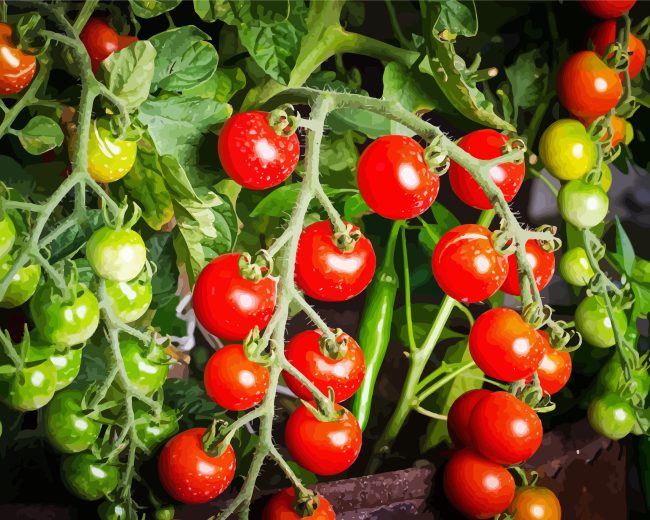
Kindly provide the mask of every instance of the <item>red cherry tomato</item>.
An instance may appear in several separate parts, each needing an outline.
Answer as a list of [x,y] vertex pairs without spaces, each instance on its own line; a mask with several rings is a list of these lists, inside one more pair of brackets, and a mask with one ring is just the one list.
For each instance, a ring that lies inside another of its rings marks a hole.
[[348,411],[337,404],[336,410],[343,410],[343,414],[336,420],[331,422],[326,422],[318,420],[311,411],[302,405],[292,414],[286,424],[285,437],[285,444],[292,458],[304,468],[318,475],[332,475],[343,472],[353,464],[360,452],[362,435],[357,419]]
[[[307,377],[323,393],[327,395],[328,388],[332,387],[337,402],[344,401],[353,395],[361,384],[365,373],[365,365],[363,353],[356,341],[345,333],[340,334],[336,341],[345,341],[347,346],[344,356],[334,359],[325,354],[321,349],[322,330],[311,330],[301,332],[292,338],[285,348],[285,355],[287,359],[293,366]],[[283,376],[288,387],[300,398],[304,400],[313,400],[312,395],[307,388],[287,372],[283,372]]]
[[236,461],[234,452],[230,444],[222,455],[213,457],[206,453],[203,447],[203,438],[206,428],[193,428],[180,433],[168,441],[161,452],[158,463],[158,470],[160,481],[165,490],[176,500],[188,504],[206,503],[214,499],[228,487],[234,477]]
[[336,516],[334,511],[328,500],[321,495],[318,496],[318,505],[311,515],[307,516],[299,516],[294,509],[295,500],[296,500],[294,488],[287,488],[274,495],[269,501],[264,510],[262,520],[335,520]]
[[[567,383],[572,370],[572,361],[568,352],[563,351],[559,351],[552,346],[549,341],[548,334],[544,331],[538,330],[539,342],[544,346],[544,355],[537,369],[540,385],[545,392],[552,395],[560,391]],[[532,375],[525,380],[528,384],[532,379]]]
[[246,279],[241,275],[239,267],[240,253],[231,253],[217,257],[208,264],[199,275],[193,291],[193,305],[198,321],[212,334],[228,341],[243,340],[255,326],[263,329],[268,323],[275,308],[276,292],[276,282],[268,276],[257,282]]
[[505,468],[486,459],[470,448],[466,448],[455,453],[445,467],[444,472],[443,483],[446,496],[455,508],[469,518],[482,519],[491,519],[505,510],[513,500],[515,493],[515,483],[513,478]]
[[12,95],[21,91],[31,83],[36,71],[36,61],[35,57],[24,53],[17,47],[13,40],[13,29],[11,25],[4,23],[0,23],[0,95]]
[[621,16],[628,12],[637,0],[580,0],[580,3],[585,10],[590,14],[595,17],[606,19],[611,18],[616,18]]
[[207,393],[213,401],[225,409],[241,411],[253,407],[263,400],[268,389],[269,381],[269,374],[268,369],[248,359],[241,344],[232,344],[225,346],[213,354],[206,365],[204,371],[204,382]]
[[593,51],[580,51],[569,57],[561,67],[557,77],[557,91],[560,101],[569,112],[581,118],[602,116],[616,106],[622,94],[622,84],[618,74],[606,65],[600,57]]
[[342,301],[347,300],[359,294],[368,286],[375,272],[376,258],[371,242],[362,234],[357,226],[351,226],[350,234],[360,234],[350,251],[342,250],[335,244],[331,221],[321,221],[310,225],[302,231],[299,241],[295,267],[295,276],[297,284],[308,296],[323,301]]
[[538,449],[542,440],[543,430],[541,422],[536,412],[529,406],[508,392],[499,391],[485,397],[476,404],[470,419],[470,429],[472,433],[472,446],[483,456],[496,463],[507,465],[518,464],[530,458]]
[[[617,41],[617,29],[616,20],[610,19],[601,22],[593,26],[588,33],[588,39],[593,43],[594,51],[600,56],[604,56],[609,46]],[[641,71],[645,64],[646,56],[646,48],[642,41],[633,34],[630,34],[628,45],[628,52],[630,56],[629,67],[628,71],[631,79],[636,77]],[[621,72],[621,80],[624,76]]]
[[[528,240],[525,247],[527,260],[531,267],[533,272],[538,290],[545,288],[554,274],[555,266],[555,257],[553,253],[546,251],[540,246],[536,240]],[[505,281],[501,288],[502,291],[512,295],[520,296],[520,290],[516,254],[508,255],[509,270]]]
[[450,437],[455,446],[458,448],[466,447],[471,445],[471,432],[469,428],[469,424],[472,411],[478,402],[491,393],[490,391],[482,389],[477,389],[466,392],[457,398],[449,409],[447,421],[447,426]]
[[137,42],[138,41],[138,37],[137,36],[125,35],[118,35],[118,50],[120,50],[127,47],[133,43]]
[[371,209],[385,218],[396,220],[413,218],[423,213],[433,204],[439,189],[439,177],[429,170],[424,158],[424,149],[414,140],[406,136],[390,135],[377,138],[363,152],[357,165],[357,182],[362,197]]
[[494,308],[483,313],[473,325],[469,335],[469,346],[472,357],[480,369],[488,376],[507,382],[512,382],[529,376],[539,366],[544,354],[543,345],[539,342],[535,329],[525,322],[516,311],[506,308]]
[[[494,159],[503,155],[502,147],[509,141],[508,137],[492,129],[483,129],[467,134],[458,142],[458,146],[476,158],[484,160]],[[492,205],[484,192],[468,171],[458,164],[452,161],[449,169],[450,181],[454,193],[465,203],[477,209],[491,209]],[[518,192],[524,180],[525,168],[524,164],[505,163],[491,168],[489,173],[491,178],[502,192],[506,201],[510,202]]]
[[98,18],[91,18],[83,29],[80,34],[80,38],[86,48],[91,60],[92,70],[96,73],[101,62],[108,57],[114,52],[119,49],[118,42],[118,35],[114,29],[103,20]]
[[286,136],[278,135],[270,125],[268,119],[269,113],[256,111],[236,114],[226,121],[219,135],[218,146],[218,153],[221,164],[228,176],[244,187],[255,190],[260,190],[270,188],[279,184],[288,178],[294,170],[298,162],[300,153],[300,145],[296,133]]
[[454,299],[467,303],[472,303],[484,300],[494,294],[505,281],[508,271],[508,262],[506,257],[500,254],[494,249],[491,238],[491,232],[485,227],[474,224],[467,224],[456,227],[445,233],[434,250],[432,260],[433,275],[443,291]]

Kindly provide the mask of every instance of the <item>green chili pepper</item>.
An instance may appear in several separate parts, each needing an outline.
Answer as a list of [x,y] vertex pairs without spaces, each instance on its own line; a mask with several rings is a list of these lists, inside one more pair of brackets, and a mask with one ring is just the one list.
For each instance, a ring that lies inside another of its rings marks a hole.
[[352,410],[357,419],[362,430],[366,427],[369,418],[374,388],[377,377],[385,356],[391,333],[391,326],[395,299],[399,284],[394,265],[394,257],[396,242],[404,221],[396,221],[393,225],[388,241],[382,267],[376,272],[369,289],[362,315],[358,342],[364,353],[366,368],[364,379],[354,398]]

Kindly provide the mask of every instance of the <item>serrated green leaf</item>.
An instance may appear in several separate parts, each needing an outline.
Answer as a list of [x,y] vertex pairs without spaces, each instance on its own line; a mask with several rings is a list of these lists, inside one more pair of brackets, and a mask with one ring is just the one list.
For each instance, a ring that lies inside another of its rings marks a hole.
[[[426,111],[432,111],[440,105],[440,101],[445,101],[443,97],[434,95],[439,92],[437,88],[432,90],[430,76],[424,74],[416,69],[409,69],[403,65],[396,62],[391,62],[386,65],[383,76],[383,98],[397,101],[407,110],[411,112]],[[448,103],[446,111],[451,107]]]
[[181,3],[181,0],[129,0],[133,13],[140,18],[152,18],[169,11],[173,9]]
[[144,219],[151,228],[158,231],[165,224],[170,221],[174,214],[171,197],[164,180],[159,156],[147,153],[139,149],[133,169],[123,178],[123,183],[130,197],[137,201],[142,210]]
[[40,155],[61,145],[64,138],[63,131],[57,122],[48,117],[38,115],[31,119],[17,134],[21,144],[26,151],[33,155]]
[[171,96],[148,100],[141,105],[138,115],[140,122],[147,127],[148,132],[159,155],[171,155],[184,165],[196,163],[195,151],[204,134],[209,128],[226,120],[232,112],[230,105],[211,100],[197,97],[177,96]]
[[446,30],[452,35],[475,36],[478,31],[478,20],[474,1],[450,0],[438,1],[440,8],[440,12],[435,24],[436,30],[440,33]]
[[624,272],[628,277],[631,276],[635,261],[635,254],[634,249],[630,240],[622,225],[618,216],[615,217],[616,225],[616,253],[622,260],[621,264],[624,270]]
[[108,89],[122,101],[128,111],[133,112],[147,99],[154,72],[154,66],[156,55],[156,51],[151,43],[147,41],[137,41],[125,48],[112,54],[101,63],[100,70],[100,75]]
[[157,51],[151,88],[155,90],[159,88],[169,91],[181,91],[197,86],[206,81],[214,75],[218,62],[218,55],[216,49],[206,41],[210,39],[209,35],[192,25],[172,29],[156,35],[149,40]]
[[183,91],[184,96],[197,97],[209,99],[219,102],[226,103],[231,99],[233,95],[244,88],[246,84],[246,77],[243,71],[238,68],[220,68],[215,70],[213,75],[206,81],[195,87]]
[[189,200],[195,203],[199,204],[203,201],[196,192],[187,174],[176,158],[172,156],[166,155],[161,157],[161,173],[169,189],[176,200]]
[[194,8],[198,16],[205,22],[211,23],[217,20],[224,20],[224,21],[232,19],[232,11],[227,0],[193,0]]
[[514,63],[510,66],[505,68],[505,72],[511,86],[512,94],[512,101],[515,106],[523,108],[530,108],[539,104],[546,93],[548,81],[549,68],[546,62],[540,67],[536,66],[536,61],[541,60],[542,56],[538,48],[533,50],[519,55]]

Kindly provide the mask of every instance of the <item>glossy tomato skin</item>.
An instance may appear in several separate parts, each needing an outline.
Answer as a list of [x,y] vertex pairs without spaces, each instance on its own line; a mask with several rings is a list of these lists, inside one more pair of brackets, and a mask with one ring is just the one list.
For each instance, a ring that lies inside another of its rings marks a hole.
[[[88,144],[88,172],[95,181],[102,183],[112,183],[124,177],[134,165],[137,153],[137,142],[120,139],[113,136],[108,120],[102,118],[92,122]],[[76,137],[69,140],[69,155],[73,159],[75,149]]]
[[256,283],[243,277],[239,269],[240,253],[232,253],[218,256],[208,264],[199,275],[193,291],[193,306],[198,320],[209,332],[227,341],[243,340],[256,325],[261,330],[267,325],[275,308],[276,292],[276,281],[268,276]]
[[262,520],[335,520],[336,516],[334,511],[328,500],[321,495],[317,496],[319,501],[318,506],[311,515],[304,517],[300,517],[294,510],[293,506],[295,502],[295,490],[292,488],[287,488],[277,493],[270,499],[263,512]]
[[[555,257],[553,252],[545,251],[536,240],[528,240],[525,245],[526,257],[532,269],[538,290],[544,289],[552,278],[555,270]],[[520,292],[516,254],[507,256],[509,265],[508,274],[504,283],[501,287],[502,291],[512,295],[519,296]]]
[[597,159],[597,148],[582,123],[572,119],[561,119],[554,122],[544,131],[540,140],[539,149],[541,159],[551,175],[561,180],[572,180],[581,178],[593,168]]
[[234,451],[229,444],[223,454],[217,457],[212,457],[205,452],[203,448],[202,439],[206,428],[194,428],[179,433],[167,442],[161,452],[158,463],[158,471],[161,483],[164,488],[175,500],[187,504],[197,504],[209,502],[222,493],[231,483],[235,474],[236,461]]
[[552,491],[547,488],[541,487],[526,486],[517,488],[514,499],[506,511],[514,516],[515,520],[561,520],[561,506],[557,497]]
[[90,57],[93,72],[97,72],[100,63],[118,49],[118,36],[115,30],[111,27],[102,19],[93,17],[87,23],[81,32],[79,36],[85,47]]
[[[550,395],[557,393],[565,386],[569,379],[572,369],[572,362],[570,354],[565,351],[559,351],[552,346],[549,341],[548,334],[544,331],[536,331],[540,341],[544,348],[544,355],[539,365],[536,369],[541,387],[544,392]],[[527,384],[532,380],[532,375],[526,379]]]
[[[459,140],[458,146],[476,158],[484,160],[494,159],[503,155],[502,149],[509,141],[508,137],[492,129],[482,129],[468,134]],[[449,178],[454,193],[466,204],[475,208],[484,210],[491,209],[492,205],[483,191],[467,170],[452,160],[449,170]],[[494,166],[490,169],[489,174],[496,185],[502,192],[507,203],[512,201],[523,183],[526,165],[522,164],[506,163]]]
[[[322,336],[322,330],[308,330],[294,336],[285,348],[285,355],[287,359],[295,368],[306,376],[323,393],[327,396],[328,388],[333,388],[336,402],[344,401],[353,395],[361,384],[365,373],[365,364],[362,350],[355,340],[345,333],[340,334],[337,340],[347,340],[347,350],[344,356],[338,359],[332,359],[321,352],[320,343]],[[301,399],[311,401],[313,397],[307,388],[291,375],[285,371],[283,375],[286,385]]]
[[470,426],[472,433],[472,446],[483,456],[496,463],[507,465],[518,464],[530,458],[538,449],[542,440],[543,431],[541,422],[536,412],[529,406],[508,392],[495,392],[481,400],[475,407],[470,418]]
[[527,377],[537,368],[543,357],[544,353],[543,345],[539,342],[535,329],[525,322],[517,312],[508,308],[494,308],[485,312],[477,318],[469,334],[469,347],[472,357],[480,369],[488,376],[507,382],[512,382]]
[[609,68],[594,51],[580,51],[569,57],[560,68],[557,79],[557,90],[560,101],[567,110],[578,117],[596,117],[604,115],[616,106],[622,94],[622,84],[619,76],[613,69]]
[[567,183],[562,186],[559,192],[558,199],[558,207],[563,219],[579,229],[591,228],[601,223],[607,214],[609,205],[609,200],[605,192],[600,186],[590,184],[581,180],[575,180]]
[[127,282],[137,277],[142,271],[146,262],[146,246],[140,234],[131,229],[115,229],[108,226],[104,226],[93,232],[86,245],[86,256],[95,273],[105,279],[117,282]]
[[590,14],[595,17],[606,19],[620,17],[629,11],[636,2],[636,0],[580,0],[580,3],[585,10]]
[[[0,308],[15,308],[25,303],[32,297],[36,290],[41,276],[41,266],[37,264],[32,264],[21,268],[16,273],[8,286],[4,296],[0,302]],[[0,257],[0,280],[10,271],[14,263],[14,259],[10,253]]]
[[30,84],[36,72],[36,57],[24,53],[17,47],[13,41],[13,29],[11,25],[4,23],[0,23],[0,95],[12,95],[20,92]]
[[135,427],[138,438],[149,450],[153,450],[173,435],[179,431],[178,414],[175,409],[163,408],[158,418],[156,417],[146,408],[137,407],[134,412],[135,420]]
[[0,379],[0,399],[11,408],[23,412],[35,410],[41,408],[51,400],[54,394],[56,386],[56,369],[49,360],[43,362],[34,366],[26,366],[19,372],[13,375],[8,379]]
[[492,295],[503,285],[508,273],[508,262],[505,256],[500,254],[494,249],[491,238],[491,232],[485,227],[475,224],[465,224],[454,228],[447,232],[438,243],[433,253],[432,262],[433,275],[443,291],[453,298],[465,303],[473,303],[484,300]]
[[290,417],[286,424],[285,435],[285,444],[292,458],[304,468],[318,475],[332,475],[343,472],[353,464],[360,452],[362,436],[361,430],[355,417],[347,410],[337,405],[335,409],[344,411],[343,415],[333,422],[323,422],[318,420],[309,409],[302,404]]
[[634,427],[636,421],[635,412],[631,405],[624,400],[616,393],[610,392],[594,400],[590,405],[588,409],[588,420],[593,429],[600,434],[612,440],[617,440],[621,439],[630,433]]
[[210,358],[204,369],[204,382],[207,393],[211,399],[225,409],[241,411],[252,407],[260,403],[265,397],[269,383],[269,374],[268,369],[248,359],[241,344],[231,344],[223,347],[214,353]]
[[[342,301],[347,300],[361,293],[368,286],[374,274],[376,265],[376,257],[371,242],[363,235],[355,242],[354,247],[350,252],[339,249],[334,241],[332,223],[328,220],[314,223],[310,225],[302,231],[299,241],[295,267],[295,276],[297,284],[308,296],[323,301]],[[350,234],[361,234],[358,227],[352,225]]]
[[89,449],[99,436],[101,429],[101,424],[93,419],[81,408],[83,393],[78,390],[65,390],[56,394],[46,409],[44,416],[44,424],[47,440],[58,450],[65,453],[75,453]]
[[99,499],[109,495],[117,486],[119,478],[119,471],[117,466],[101,460],[96,459],[90,452],[83,452],[77,454],[71,455],[64,459],[61,468],[63,480],[67,488],[74,494],[80,498],[91,501]]
[[490,391],[482,389],[477,389],[466,392],[457,398],[449,409],[447,422],[447,426],[450,437],[456,447],[459,448],[470,446],[472,441],[470,426],[470,419],[472,411],[478,402],[491,393]]
[[594,275],[594,272],[589,263],[586,251],[581,247],[574,247],[565,252],[560,261],[560,272],[563,278],[566,282],[579,287],[586,286]]
[[5,215],[0,221],[0,257],[4,256],[11,251],[15,241],[16,235],[16,231],[14,223],[8,215]]
[[106,289],[106,294],[112,309],[116,316],[125,323],[130,323],[137,320],[142,317],[149,308],[151,304],[153,296],[152,282],[145,273],[132,281],[122,282],[107,280],[105,285]]
[[469,518],[482,519],[491,519],[505,510],[511,502],[515,494],[515,486],[514,479],[505,468],[486,459],[469,447],[454,453],[444,469],[443,483],[446,496],[455,508]]
[[409,137],[397,135],[388,135],[376,139],[362,153],[357,166],[357,182],[361,195],[370,208],[378,214],[386,218],[396,220],[413,218],[423,213],[433,204],[439,189],[439,178],[429,170],[424,158],[424,149],[414,140]]
[[162,386],[166,380],[169,369],[168,358],[160,345],[156,344],[146,348],[136,340],[130,338],[120,341],[120,349],[127,376],[132,384],[140,391],[145,394],[149,395]]
[[[608,348],[615,345],[615,338],[613,328],[604,300],[601,296],[594,295],[585,297],[575,310],[575,323],[576,329],[582,336],[584,340],[595,347],[604,348]],[[627,326],[627,318],[625,313],[622,309],[615,308],[613,314],[616,325],[621,333],[625,333]]]
[[[604,56],[609,46],[617,41],[617,25],[615,19],[610,19],[598,23],[591,28],[588,33],[588,40],[593,43],[594,50],[599,56]],[[646,49],[642,41],[633,34],[629,34],[628,51],[630,56],[629,67],[628,71],[631,79],[637,76],[641,71],[645,63],[646,53]]]
[[300,146],[296,133],[288,136],[278,135],[268,122],[269,113],[256,111],[236,114],[226,121],[219,135],[218,146],[218,155],[223,168],[232,179],[245,188],[259,190],[270,188],[279,184],[288,178],[294,170],[299,160]]

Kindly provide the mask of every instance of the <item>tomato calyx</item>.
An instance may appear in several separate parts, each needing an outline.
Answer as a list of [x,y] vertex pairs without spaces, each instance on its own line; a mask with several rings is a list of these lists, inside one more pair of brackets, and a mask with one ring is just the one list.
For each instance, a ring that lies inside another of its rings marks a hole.
[[133,205],[133,211],[130,218],[126,218],[129,207],[129,203],[125,200],[119,207],[117,212],[112,219],[108,212],[108,208],[105,204],[102,209],[105,225],[115,230],[130,230],[135,225],[142,215],[142,211],[138,204],[134,202]]
[[314,404],[301,399],[302,403],[309,412],[320,422],[338,422],[346,413],[344,409],[335,405],[336,401],[335,400],[334,390],[330,387],[328,390],[328,395],[326,399],[316,399]]
[[267,251],[263,249],[259,250],[253,258],[249,253],[245,252],[240,255],[238,262],[238,266],[242,277],[252,282],[257,283],[271,274],[273,267],[273,259]]
[[304,491],[294,486],[296,497],[295,501],[292,506],[295,513],[302,518],[311,517],[317,510],[320,504],[320,499],[319,495],[311,491],[307,490]]
[[503,156],[517,151],[521,152],[520,156],[514,158],[510,162],[514,164],[523,164],[524,160],[524,155],[527,149],[525,142],[519,138],[511,139],[502,145],[501,149]]
[[296,132],[300,125],[301,119],[300,114],[295,110],[293,106],[289,104],[285,104],[270,112],[268,116],[268,120],[269,124],[278,135],[287,137],[292,135]]
[[450,167],[451,161],[446,150],[442,145],[442,135],[437,135],[431,141],[424,151],[424,160],[430,172],[439,176],[446,174]]
[[532,373],[532,380],[528,385],[525,380],[519,380],[514,382],[510,385],[509,392],[517,398],[529,406],[537,413],[544,413],[554,411],[556,406],[551,400],[551,396],[545,393],[542,389],[537,371]]
[[323,355],[333,360],[337,360],[342,358],[346,355],[348,348],[347,344],[348,342],[341,329],[338,328],[333,331],[333,335],[327,334],[322,335],[319,341],[320,350]]
[[207,428],[202,438],[202,447],[205,453],[214,458],[221,456],[227,449],[230,443],[224,441],[228,432],[228,423],[223,420],[214,418],[210,428]]
[[[264,344],[261,340],[259,327],[255,326],[244,340],[243,347],[244,352],[247,358],[251,361],[262,366],[270,366],[273,362],[275,358],[275,352],[274,347],[267,351],[268,344]],[[272,340],[268,343],[272,345]]]
[[[336,247],[343,252],[350,252],[354,251],[357,241],[363,236],[358,228],[349,223],[345,223],[345,231],[340,231],[333,233],[332,240]],[[333,230],[336,226],[332,223]]]

